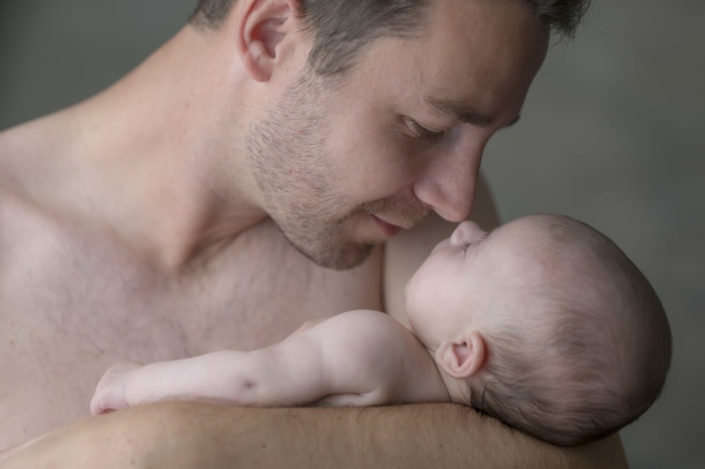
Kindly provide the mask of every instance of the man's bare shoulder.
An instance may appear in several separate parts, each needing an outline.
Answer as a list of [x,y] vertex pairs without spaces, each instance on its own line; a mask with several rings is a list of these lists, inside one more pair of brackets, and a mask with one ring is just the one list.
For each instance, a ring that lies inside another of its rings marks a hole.
[[65,130],[67,124],[60,113],[55,115],[43,117],[5,130],[0,132],[0,188],[19,188],[31,167],[41,172],[41,167],[37,166],[42,159],[52,160],[53,155],[67,138]]
[[52,181],[52,163],[62,151],[68,137],[65,131],[68,125],[65,118],[60,114],[41,118],[15,127],[0,133],[0,273],[13,263],[2,259],[11,255],[24,258],[39,257],[45,250],[57,247],[58,237],[61,232],[58,219],[47,206],[53,190],[48,182]]
[[21,281],[21,276],[44,271],[49,262],[70,246],[70,234],[63,229],[58,217],[35,197],[31,184],[35,174],[44,171],[40,162],[45,158],[50,158],[51,154],[41,155],[37,152],[49,152],[49,149],[41,148],[41,144],[30,142],[33,136],[40,140],[41,130],[31,123],[0,133],[0,286],[7,288]]
[[30,275],[43,269],[47,260],[54,257],[67,244],[62,239],[61,231],[50,215],[42,211],[37,205],[6,188],[0,186],[0,285],[8,286],[12,279],[17,280],[18,271]]
[[4,201],[8,195],[16,191],[19,184],[19,175],[17,174],[16,161],[22,150],[20,142],[22,130],[21,128],[15,128],[0,132],[0,208],[3,209]]
[[0,132],[0,230],[0,234],[8,229],[11,222],[15,222],[24,214],[28,215],[31,213],[29,199],[25,193],[26,186],[24,179],[30,175],[35,164],[38,141],[42,141],[41,134],[34,123],[25,124]]

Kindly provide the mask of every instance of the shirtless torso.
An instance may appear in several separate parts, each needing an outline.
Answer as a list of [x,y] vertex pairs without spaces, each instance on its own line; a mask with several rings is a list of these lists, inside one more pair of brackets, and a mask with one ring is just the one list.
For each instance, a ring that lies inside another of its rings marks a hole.
[[[459,223],[471,214],[485,229],[497,224],[491,201],[477,178],[483,147],[497,130],[515,121],[548,45],[548,31],[530,11],[499,2],[438,1],[432,29],[416,42],[388,40],[371,47],[343,88],[315,94],[298,86],[312,46],[299,16],[290,13],[292,2],[250,2],[217,31],[200,31],[188,25],[133,72],[104,93],[73,108],[0,134],[0,450],[89,415],[89,400],[105,368],[118,361],[156,362],[227,349],[253,350],[280,341],[308,320],[357,309],[384,310],[404,324],[403,285],[439,241],[449,236],[455,226],[434,215],[421,225],[393,236],[423,209]],[[349,453],[372,458],[378,466],[392,467],[384,458],[436,467],[439,458],[507,466],[500,461],[537,461],[536,467],[565,467],[567,458],[583,463],[582,450],[558,451],[456,407],[387,408],[382,419],[374,408],[365,411],[368,422],[352,411],[310,413],[307,409],[216,409],[195,405],[196,414],[183,414],[175,407],[145,406],[64,428],[9,460],[13,467],[109,467],[99,462],[114,450],[114,467],[178,467],[221,467],[238,458],[247,467],[263,467],[258,449],[275,456],[270,467],[313,467],[306,458],[315,453],[320,467],[373,467],[346,457]],[[276,209],[311,252],[334,252],[340,241],[386,242],[358,268],[340,272],[317,267],[291,247],[265,215]],[[324,159],[275,169],[279,179],[254,181],[260,164],[311,152]],[[305,135],[278,122],[277,103],[286,102],[285,124],[293,112],[302,126],[317,117],[323,128]],[[606,467],[596,456],[624,465],[618,438],[594,449],[595,467]],[[351,232],[349,240],[340,233],[319,247],[316,236],[337,219]],[[231,437],[233,411],[250,423],[246,437]],[[331,204],[322,218],[313,189],[325,191]],[[127,452],[110,442],[106,435],[129,435]],[[443,120],[425,130],[414,119],[437,121],[437,107],[444,108]],[[171,445],[171,429],[185,430],[179,445]],[[341,176],[328,189],[317,183],[327,175]],[[304,218],[295,217],[300,200],[310,201]],[[448,128],[454,138],[436,142],[437,131]],[[466,18],[493,18],[468,29]],[[296,414],[313,424],[310,428],[291,423]],[[352,209],[384,200],[369,213]],[[294,192],[278,199],[283,180]],[[413,74],[420,66],[443,73]],[[418,422],[433,431],[417,434]],[[298,147],[275,151],[294,140]],[[200,456],[186,465],[182,455]],[[284,442],[279,451],[268,445],[274,441]],[[259,133],[245,137],[256,123]],[[424,96],[436,97],[431,108]]]
[[[146,363],[183,358],[225,349],[252,350],[279,342],[309,320],[358,309],[387,311],[404,324],[403,286],[439,239],[447,237],[455,225],[435,217],[378,248],[361,266],[350,270],[338,271],[317,266],[294,249],[270,219],[265,219],[236,235],[220,241],[196,255],[189,255],[187,261],[168,265],[122,230],[109,215],[112,205],[132,193],[127,188],[94,181],[97,173],[87,176],[76,168],[91,165],[93,156],[79,155],[85,128],[75,124],[94,106],[93,101],[0,133],[0,358],[0,451],[90,415],[89,402],[102,373],[113,363],[128,360]],[[498,223],[485,185],[479,186],[474,217],[488,227]],[[112,90],[95,100],[110,107]],[[93,200],[95,193],[107,193],[107,199]]]
[[0,340],[0,356],[12,358],[0,360],[0,422],[0,448],[4,448],[89,415],[88,403],[105,368],[117,361],[132,360],[145,363],[181,358],[229,348],[251,350],[280,341],[307,320],[355,309],[382,309],[381,278],[381,248],[361,267],[343,273],[317,267],[294,250],[270,221],[265,221],[237,237],[209,260],[177,275],[161,272],[141,259],[110,232],[66,221],[4,193],[0,200]]

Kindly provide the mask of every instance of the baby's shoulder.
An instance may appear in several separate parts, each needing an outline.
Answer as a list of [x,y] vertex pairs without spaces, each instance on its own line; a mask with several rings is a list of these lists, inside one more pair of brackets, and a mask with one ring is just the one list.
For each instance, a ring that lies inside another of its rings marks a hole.
[[319,329],[319,332],[328,335],[333,334],[337,336],[342,334],[348,336],[365,338],[368,340],[383,339],[388,341],[393,338],[401,338],[405,339],[410,338],[414,338],[413,334],[398,321],[387,314],[378,311],[370,310],[354,310],[337,315],[316,326],[314,330]]
[[368,310],[358,310],[344,313],[334,317],[316,327],[320,327],[318,339],[324,345],[322,352],[326,362],[342,366],[346,370],[345,374],[351,373],[358,379],[369,383],[370,392],[365,395],[365,405],[395,402],[427,402],[448,401],[447,392],[433,360],[424,346],[415,335],[398,321],[385,313]]
[[323,353],[332,356],[344,356],[351,360],[366,363],[373,362],[378,365],[382,365],[381,361],[398,363],[404,362],[406,368],[416,362],[421,357],[427,355],[425,348],[412,333],[397,320],[382,312],[370,310],[356,310],[340,314],[327,320],[308,331],[323,347]]

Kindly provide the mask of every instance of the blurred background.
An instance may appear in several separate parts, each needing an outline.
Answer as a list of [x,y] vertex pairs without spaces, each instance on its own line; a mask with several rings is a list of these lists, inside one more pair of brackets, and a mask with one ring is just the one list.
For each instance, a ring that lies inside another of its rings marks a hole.
[[[498,203],[503,222],[537,211],[561,213],[583,220],[610,236],[650,278],[669,314],[674,336],[675,352],[670,378],[664,395],[648,413],[621,433],[632,468],[705,468],[705,447],[701,421],[705,415],[705,252],[705,3],[701,0],[671,0],[667,2],[596,0],[575,43],[555,43],[527,99],[520,124],[499,133],[488,146],[483,165]],[[128,72],[184,25],[197,0],[0,0],[0,130],[76,103],[102,90]]]

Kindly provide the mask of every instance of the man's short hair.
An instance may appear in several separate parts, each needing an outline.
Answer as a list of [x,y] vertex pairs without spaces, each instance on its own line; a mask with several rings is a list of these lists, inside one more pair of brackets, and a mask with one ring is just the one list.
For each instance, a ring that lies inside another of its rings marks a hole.
[[[342,75],[354,65],[356,57],[364,47],[381,37],[409,37],[417,34],[426,21],[426,11],[433,0],[300,0],[300,9],[298,13],[306,22],[309,32],[313,35],[314,43],[308,62],[319,76]],[[572,38],[590,5],[591,0],[515,0],[529,6],[546,26],[562,37]],[[200,0],[191,20],[192,25],[201,28],[216,29],[223,24],[237,0]]]

